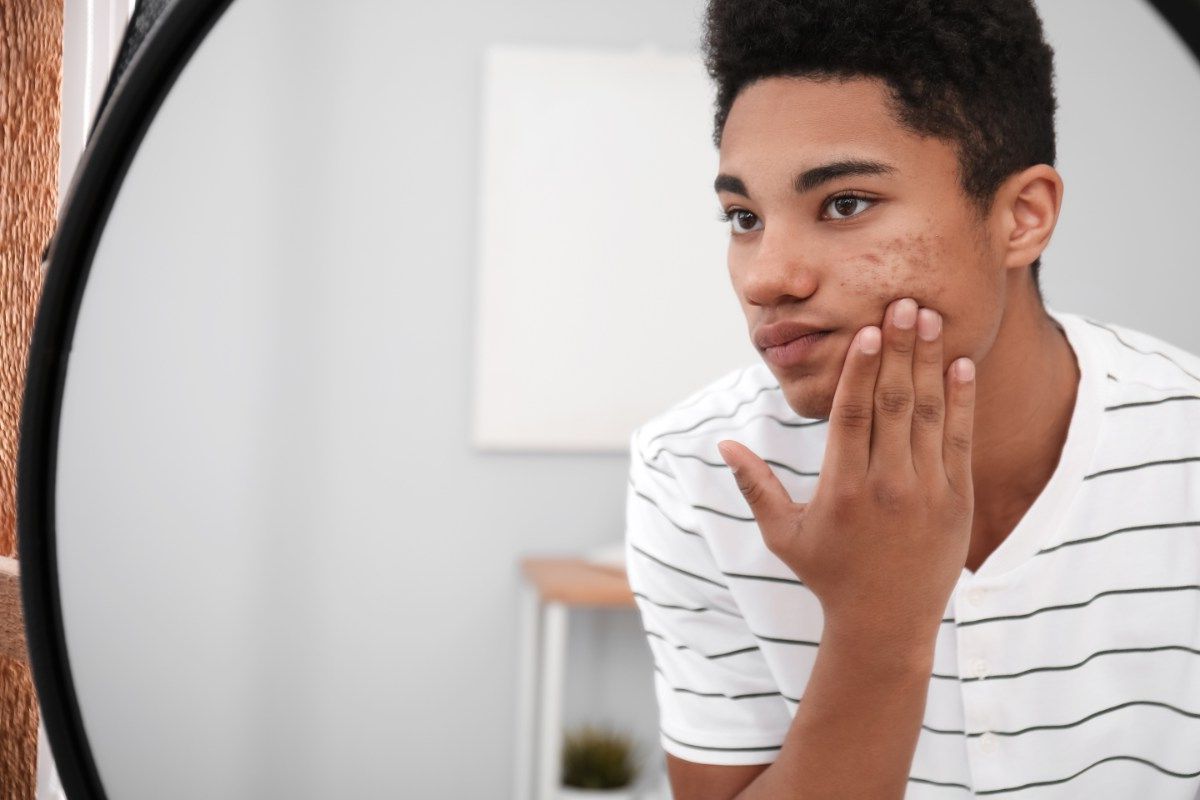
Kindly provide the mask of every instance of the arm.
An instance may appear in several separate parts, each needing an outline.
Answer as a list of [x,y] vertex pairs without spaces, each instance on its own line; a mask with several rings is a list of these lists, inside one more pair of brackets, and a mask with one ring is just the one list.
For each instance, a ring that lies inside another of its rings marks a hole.
[[[825,458],[812,501],[796,504],[768,465],[745,447],[727,440],[718,445],[753,513],[765,543],[819,597],[824,613],[824,630],[813,672],[776,760],[733,797],[739,799],[903,798],[924,710],[938,625],[967,556],[973,515],[971,460],[974,396],[973,370],[945,370],[939,315],[905,300],[889,305],[882,329],[863,328],[850,346],[833,400]],[[681,783],[679,800],[720,797]]]
[[925,705],[932,663],[935,628],[890,653],[881,653],[876,634],[826,626],[808,685],[776,760],[768,765],[726,766],[699,764],[667,755],[668,771],[675,798],[679,800],[762,800],[769,798],[903,797]]

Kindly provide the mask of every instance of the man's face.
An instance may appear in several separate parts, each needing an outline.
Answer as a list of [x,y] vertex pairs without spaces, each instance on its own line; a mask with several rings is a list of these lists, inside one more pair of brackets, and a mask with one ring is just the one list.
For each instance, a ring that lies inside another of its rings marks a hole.
[[[944,367],[960,355],[979,360],[994,340],[1005,305],[1005,270],[959,186],[956,152],[946,140],[917,137],[897,126],[886,103],[886,84],[873,79],[819,81],[777,77],[760,80],[744,88],[733,103],[723,129],[717,186],[721,207],[732,215],[728,262],[732,282],[752,334],[763,326],[780,321],[797,321],[830,330],[799,362],[781,366],[759,348],[794,411],[808,418],[828,418],[844,359],[858,330],[867,325],[880,325],[890,302],[907,296],[943,315]],[[812,168],[847,159],[890,165],[890,172],[844,175],[797,192],[797,176]],[[863,199],[836,199],[845,194],[859,194]]]

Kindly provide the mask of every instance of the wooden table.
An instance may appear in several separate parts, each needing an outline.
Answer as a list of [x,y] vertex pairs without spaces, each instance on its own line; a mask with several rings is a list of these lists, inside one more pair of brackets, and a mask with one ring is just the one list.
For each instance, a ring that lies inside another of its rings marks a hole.
[[555,800],[561,782],[562,700],[568,629],[568,611],[574,607],[597,608],[637,608],[623,569],[593,564],[577,557],[525,557],[520,560],[520,633],[517,705],[517,745],[513,800]]

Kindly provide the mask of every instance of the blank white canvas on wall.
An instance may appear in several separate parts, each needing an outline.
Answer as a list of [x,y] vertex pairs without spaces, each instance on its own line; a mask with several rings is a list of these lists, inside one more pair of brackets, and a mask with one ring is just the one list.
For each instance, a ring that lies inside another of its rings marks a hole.
[[611,51],[494,45],[484,59],[473,438],[477,448],[497,450],[627,452],[631,432],[649,418],[731,370],[759,361],[726,271],[728,224],[716,220],[720,208],[712,187],[719,159],[712,141],[713,87],[697,55],[662,54],[653,50]]

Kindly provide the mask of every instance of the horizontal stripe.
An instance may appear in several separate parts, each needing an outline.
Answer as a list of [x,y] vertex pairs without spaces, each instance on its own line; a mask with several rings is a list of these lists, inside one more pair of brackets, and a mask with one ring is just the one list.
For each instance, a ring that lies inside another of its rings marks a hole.
[[1164,403],[1174,401],[1200,400],[1200,395],[1189,395],[1180,395],[1162,398],[1154,400],[1129,402],[1105,407],[1104,412],[1134,407],[1158,405]]
[[711,579],[683,569],[667,562],[643,550],[636,545],[630,543],[630,548],[654,562],[674,571],[692,578],[705,582],[723,589],[729,589],[726,585]]
[[1147,765],[1166,775],[1181,778],[1190,778],[1200,776],[1200,770],[1188,773],[1175,772],[1162,767],[1151,761],[1136,756],[1126,755],[1115,755],[1101,759],[1071,775],[1058,779],[1043,781],[1032,782],[1016,786],[987,790],[976,789],[975,794],[980,795],[987,795],[1018,791],[1038,787],[1065,783],[1085,773],[1096,766],[1110,761],[1125,760],[1136,762]]
[[800,580],[796,579],[781,577],[752,574],[728,572],[722,571],[721,575],[729,577],[740,579],[774,582],[803,586],[804,585]]
[[909,782],[913,782],[950,788],[960,788],[971,792],[971,787],[957,782],[949,782],[937,781],[930,779],[911,776],[908,779]]
[[704,654],[687,645],[681,644],[676,644],[670,641],[664,636],[656,631],[646,630],[645,632],[647,636],[653,637],[678,650],[687,650],[693,652],[706,659],[718,659],[760,650],[759,646],[752,646],[726,652],[711,654]]
[[1119,534],[1147,530],[1172,529],[1200,526],[1200,520],[1190,521],[1139,525],[1123,527],[1094,536],[1080,539],[1069,540],[1050,547],[1039,550],[1035,555],[1047,554],[1066,547],[1094,542]]
[[713,611],[741,618],[740,616],[719,608],[703,606],[695,607],[682,606],[658,601],[650,598],[641,592],[635,591],[631,593],[636,597],[644,600],[658,607],[662,608],[698,613]]
[[740,401],[730,410],[724,413],[706,417],[686,428],[663,432],[650,437],[647,441],[647,445],[659,439],[669,436],[688,433],[709,422],[724,419],[730,419],[742,408],[756,399],[766,391],[780,390],[780,386],[778,384],[771,386],[764,386],[757,389],[751,396]]
[[1025,613],[983,618],[955,623],[959,628],[1002,621],[1022,620],[1027,619],[1036,615],[1053,611],[1082,608],[1102,597],[1106,596],[1179,591],[1200,590],[1200,585],[1192,584],[1156,587],[1117,589],[1101,591],[1088,600],[1072,603],[1049,606]]
[[792,639],[766,636],[758,634],[752,634],[758,639],[770,642],[784,644],[810,646],[815,647],[819,646],[819,641]]
[[[728,464],[722,462],[709,461],[696,454],[681,453],[664,448],[657,451],[660,455],[664,453],[680,458],[692,459],[710,467],[729,470]],[[761,459],[767,464],[787,471],[802,477],[819,477],[819,471],[804,471],[778,461],[770,459]]]
[[[1013,731],[989,731],[999,736],[1015,736],[1038,730],[1065,729],[1078,726],[1090,720],[1127,707],[1142,705],[1161,707],[1187,717],[1200,719],[1200,713],[1189,712],[1167,703],[1147,700],[1133,700],[1106,708],[1070,723],[1036,725]],[[985,732],[973,732],[966,735],[970,737],[980,736]]]
[[754,516],[745,517],[725,512],[706,506],[697,504],[693,504],[691,507],[697,510],[704,511],[737,521],[746,522],[756,522]]
[[1200,651],[1184,645],[1163,645],[1158,646],[1139,648],[1116,648],[1094,652],[1081,661],[1070,665],[1040,666],[1013,673],[989,675],[982,678],[959,678],[963,682],[986,680],[991,681],[1016,678],[1039,672],[1054,671],[1067,671],[1079,668],[1098,656],[1128,653],[1141,653],[1174,650],[1178,650],[1200,655]]
[[1012,737],[1039,730],[1058,730],[1076,727],[1088,721],[1124,708],[1142,705],[1159,707],[1167,709],[1187,717],[1200,719],[1200,713],[1189,712],[1167,703],[1148,700],[1132,700],[1094,712],[1073,722],[1056,724],[1039,724],[1013,731],[1005,731],[993,730],[970,732],[960,729],[939,729],[923,724],[921,728],[935,734],[944,734],[962,736],[969,738],[975,738],[980,737],[986,733],[991,733],[995,735]]
[[687,528],[674,521],[659,505],[656,501],[641,491],[630,481],[629,484],[637,496],[643,499],[654,507],[666,521],[679,530],[684,533],[696,536],[702,536],[699,532]]
[[668,734],[660,728],[660,733],[671,741],[686,747],[694,749],[703,750],[727,752],[752,752],[780,750],[783,745],[775,745],[756,747],[726,747],[707,745],[702,745],[686,742],[678,739]]
[[[675,438],[693,438],[728,431],[744,430],[749,422],[758,419],[768,419],[772,420],[782,427],[795,428],[812,427],[827,424],[829,419],[818,419],[814,420],[808,419],[795,420],[791,419],[782,419],[769,413],[763,413],[748,417],[740,425],[729,428],[719,428],[686,435],[679,434]],[[665,449],[665,445],[655,452],[654,458]]]
[[758,699],[781,696],[781,692],[777,691],[760,692],[731,695],[720,692],[705,692],[688,688],[674,686],[670,684],[665,673],[656,663],[653,668],[667,681],[667,685],[672,691],[707,698],[723,698],[738,701],[752,699]]
[[1103,470],[1084,476],[1083,480],[1089,480],[1099,476],[1123,472],[1138,470],[1149,467],[1200,461],[1200,456],[1191,456],[1181,458],[1152,461],[1134,465],[1112,468]]

